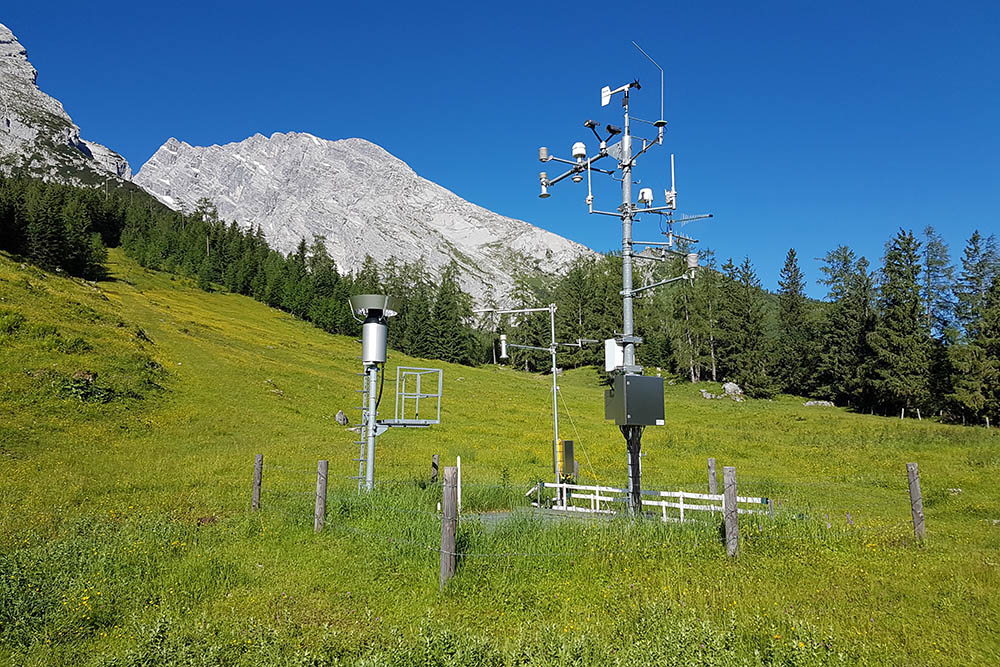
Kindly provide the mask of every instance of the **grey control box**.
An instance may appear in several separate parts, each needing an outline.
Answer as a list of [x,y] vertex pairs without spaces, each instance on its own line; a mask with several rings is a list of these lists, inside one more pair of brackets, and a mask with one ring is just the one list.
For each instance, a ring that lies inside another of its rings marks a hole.
[[636,375],[619,375],[614,378],[612,387],[605,391],[605,419],[612,420],[619,425],[664,425],[665,416],[663,382],[662,378]]

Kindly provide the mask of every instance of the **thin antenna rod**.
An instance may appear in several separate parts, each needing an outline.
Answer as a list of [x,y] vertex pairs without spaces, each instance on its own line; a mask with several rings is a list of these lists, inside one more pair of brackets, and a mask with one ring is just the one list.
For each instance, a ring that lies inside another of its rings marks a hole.
[[664,70],[634,41],[632,41],[633,45],[659,69],[661,73],[661,109],[660,120],[664,119]]

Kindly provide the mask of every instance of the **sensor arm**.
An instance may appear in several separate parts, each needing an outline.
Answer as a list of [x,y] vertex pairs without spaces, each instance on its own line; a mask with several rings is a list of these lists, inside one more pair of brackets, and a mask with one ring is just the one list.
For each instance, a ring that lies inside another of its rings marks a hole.
[[686,272],[684,275],[664,280],[638,288],[634,288],[627,293],[624,289],[621,293],[622,296],[634,296],[651,289],[668,284],[682,280],[687,280],[689,276]]

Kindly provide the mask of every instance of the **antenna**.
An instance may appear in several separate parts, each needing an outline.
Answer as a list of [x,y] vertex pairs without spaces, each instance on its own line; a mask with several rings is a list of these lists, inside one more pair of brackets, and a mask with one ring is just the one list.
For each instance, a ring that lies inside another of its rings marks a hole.
[[661,90],[661,106],[659,119],[653,123],[656,127],[661,128],[666,125],[666,121],[664,119],[664,71],[652,57],[647,53],[634,41],[632,41],[633,45],[660,70]]

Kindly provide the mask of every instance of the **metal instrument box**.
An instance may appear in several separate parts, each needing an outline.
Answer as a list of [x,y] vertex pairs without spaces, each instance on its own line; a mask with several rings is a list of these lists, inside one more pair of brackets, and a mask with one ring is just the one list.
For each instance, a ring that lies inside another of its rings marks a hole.
[[665,421],[663,382],[662,378],[636,375],[619,375],[614,378],[612,387],[605,391],[605,419],[612,420],[619,425],[664,425]]

